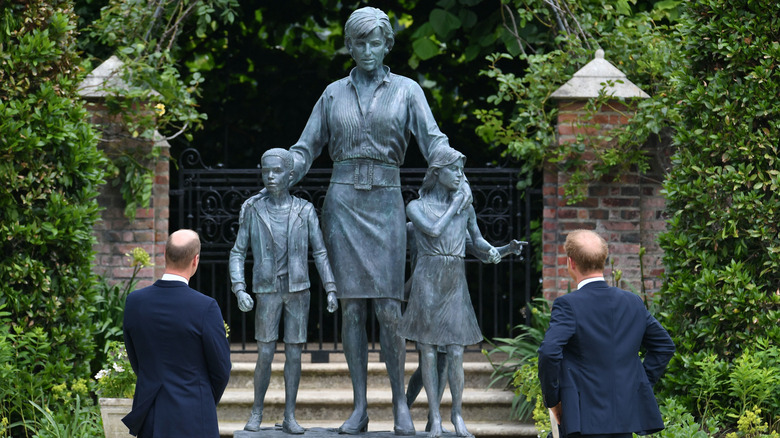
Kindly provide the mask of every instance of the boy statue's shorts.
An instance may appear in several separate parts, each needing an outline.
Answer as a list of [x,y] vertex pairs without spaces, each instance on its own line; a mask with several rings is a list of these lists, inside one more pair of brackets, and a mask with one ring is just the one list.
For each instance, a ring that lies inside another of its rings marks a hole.
[[287,275],[277,276],[276,287],[276,292],[270,293],[259,293],[255,294],[257,304],[255,314],[255,339],[260,342],[277,342],[281,316],[284,311],[284,343],[296,344],[305,343],[307,338],[307,328],[310,303],[310,289],[289,293],[289,284]]

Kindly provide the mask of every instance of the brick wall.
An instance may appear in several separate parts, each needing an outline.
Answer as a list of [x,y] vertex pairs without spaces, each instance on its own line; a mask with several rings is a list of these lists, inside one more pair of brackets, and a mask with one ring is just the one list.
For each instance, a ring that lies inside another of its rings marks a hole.
[[[563,187],[569,176],[559,172],[555,166],[547,165],[544,171],[543,191],[544,197],[543,222],[543,292],[545,297],[551,300],[576,287],[568,275],[565,251],[563,246],[566,236],[571,230],[582,228],[594,230],[607,240],[610,253],[605,274],[611,285],[613,269],[622,271],[622,280],[618,286],[628,290],[641,292],[640,247],[644,247],[646,252],[643,258],[645,290],[650,294],[660,289],[663,271],[661,251],[656,241],[659,232],[664,231],[665,223],[663,214],[665,202],[661,194],[661,178],[655,169],[644,175],[635,172],[624,175],[619,182],[609,177],[590,185],[585,200],[577,204],[567,205]],[[603,106],[603,111],[597,114],[586,124],[588,117],[585,113],[584,102],[561,101],[558,119],[559,143],[573,142],[577,134],[596,134],[627,124],[629,119],[624,114],[631,114],[631,109],[618,102]]]
[[[97,240],[94,249],[96,253],[94,271],[111,283],[126,282],[131,279],[133,271],[129,259],[126,255],[136,247],[141,247],[151,255],[154,266],[142,269],[136,277],[139,288],[148,285],[159,279],[164,271],[164,245],[168,235],[169,205],[169,147],[167,142],[157,142],[160,152],[159,158],[142,164],[155,170],[155,176],[151,202],[149,208],[137,209],[135,220],[131,221],[124,214],[125,204],[121,196],[119,186],[114,186],[110,181],[102,187],[97,203],[103,208],[100,221],[94,226],[94,234]],[[103,140],[99,146],[109,154],[115,154],[124,149],[137,149],[149,150],[153,145],[150,141],[138,141],[119,134],[117,123],[112,123],[99,100],[89,100],[88,104],[92,117],[92,123],[98,125],[103,132]]]

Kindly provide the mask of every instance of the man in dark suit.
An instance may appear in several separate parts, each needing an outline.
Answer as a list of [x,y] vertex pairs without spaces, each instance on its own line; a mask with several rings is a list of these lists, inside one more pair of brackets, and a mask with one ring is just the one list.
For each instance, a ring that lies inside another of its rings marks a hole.
[[[561,436],[591,438],[631,438],[633,433],[644,435],[662,430],[664,426],[652,388],[662,375],[675,350],[675,346],[668,333],[648,311],[640,298],[635,294],[610,286],[604,281],[603,272],[608,253],[606,242],[596,233],[586,230],[575,230],[568,235],[565,244],[569,274],[578,286],[576,291],[557,298],[553,305],[550,324],[539,350],[539,374],[545,405],[551,409],[553,416],[560,425]],[[644,361],[639,356],[640,350],[644,351]]]
[[151,286],[132,292],[127,297],[124,318],[124,337],[129,359],[137,378],[132,412],[122,419],[132,434],[143,438],[208,437],[219,438],[216,407],[227,385],[231,368],[229,346],[221,313],[215,300],[189,287],[188,281],[198,268],[200,245],[198,233],[190,230],[179,230],[170,235],[165,248],[166,271],[162,278]]

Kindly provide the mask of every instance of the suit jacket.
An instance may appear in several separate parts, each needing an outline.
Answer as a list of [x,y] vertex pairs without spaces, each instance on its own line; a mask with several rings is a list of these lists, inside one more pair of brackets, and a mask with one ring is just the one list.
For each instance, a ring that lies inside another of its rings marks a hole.
[[[274,293],[276,288],[276,259],[274,251],[274,239],[269,218],[270,214],[267,207],[270,194],[262,193],[246,200],[242,206],[239,221],[239,229],[234,246],[230,252],[229,267],[233,293],[246,289],[244,267],[247,250],[251,247],[253,259],[253,279],[252,288],[254,293]],[[300,198],[293,197],[288,225],[287,242],[289,291],[294,292],[310,289],[308,270],[308,249],[311,242],[313,257],[323,284],[326,290],[335,290],[335,282],[315,210],[312,204]]]
[[214,299],[202,294],[179,281],[159,281],[150,286],[133,292],[127,296],[124,317],[124,338],[129,359],[137,379],[132,411],[123,420],[133,434],[144,438],[203,437],[219,438],[216,407],[227,385],[231,368],[229,346],[220,309]]
[[[648,311],[640,298],[634,294],[608,285],[602,280],[585,285],[581,289],[557,298],[553,305],[550,324],[539,350],[539,375],[545,404],[548,408],[562,403],[562,428],[566,433],[599,434],[633,432],[639,434],[647,434],[662,430],[664,426],[652,388],[662,375],[675,350],[675,346],[668,333]],[[640,348],[644,349],[644,361],[639,356]]]

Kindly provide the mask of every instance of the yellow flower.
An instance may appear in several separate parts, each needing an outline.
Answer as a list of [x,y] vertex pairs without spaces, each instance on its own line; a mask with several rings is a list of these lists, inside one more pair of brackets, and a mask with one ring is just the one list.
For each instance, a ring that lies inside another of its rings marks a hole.
[[163,103],[159,103],[153,107],[158,116],[160,116],[164,115],[166,111],[165,106]]
[[150,254],[141,247],[136,247],[130,253],[124,254],[131,259],[130,267],[134,267],[138,266],[143,267],[153,266]]

